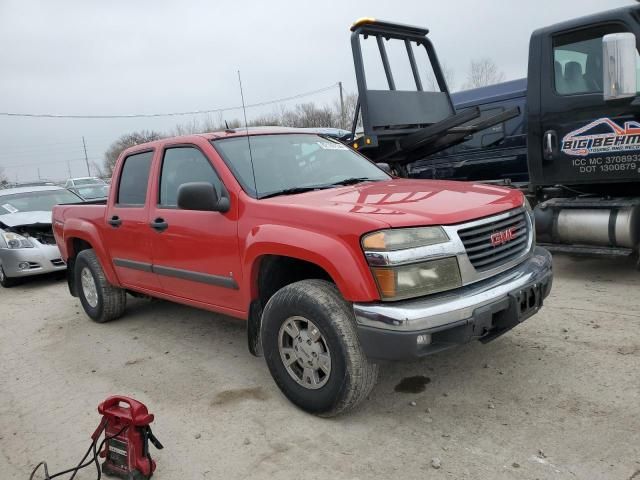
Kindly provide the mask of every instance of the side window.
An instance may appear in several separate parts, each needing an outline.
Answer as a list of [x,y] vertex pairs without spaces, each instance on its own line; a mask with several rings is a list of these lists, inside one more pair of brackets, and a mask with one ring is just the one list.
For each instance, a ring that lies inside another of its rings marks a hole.
[[153,156],[153,152],[145,152],[143,153],[131,155],[125,158],[123,167],[121,171],[118,189],[117,204],[126,205],[144,206],[146,198],[150,168]]
[[622,32],[626,29],[621,25],[604,25],[554,37],[553,44],[554,76],[554,83],[556,92],[561,95],[569,95],[591,93],[599,93],[603,91],[602,38],[605,34]]
[[165,151],[161,169],[159,204],[165,207],[173,207],[177,206],[177,195],[178,189],[182,184],[192,182],[208,182],[212,184],[220,197],[222,189],[221,182],[206,156],[198,149],[194,147],[176,147],[170,148]]

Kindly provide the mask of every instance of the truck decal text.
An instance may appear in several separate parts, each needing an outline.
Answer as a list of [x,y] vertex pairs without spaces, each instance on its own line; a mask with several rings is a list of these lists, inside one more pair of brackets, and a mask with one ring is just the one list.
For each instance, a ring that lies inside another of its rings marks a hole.
[[[640,123],[633,121],[629,121],[625,122],[623,127],[608,118],[600,118],[580,128],[568,133],[562,140],[561,145],[562,152],[568,155],[577,156],[585,156],[590,154],[637,150],[640,149]],[[589,133],[590,130],[594,130],[598,127],[598,132],[603,130],[602,126],[611,131],[603,133]]]

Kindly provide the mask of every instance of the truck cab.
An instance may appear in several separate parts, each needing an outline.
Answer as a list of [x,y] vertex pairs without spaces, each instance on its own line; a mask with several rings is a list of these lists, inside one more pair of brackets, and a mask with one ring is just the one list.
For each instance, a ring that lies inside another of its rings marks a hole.
[[[640,149],[639,105],[636,100],[636,71],[638,63],[637,41],[640,37],[640,7],[635,6],[614,10],[554,25],[534,31],[530,43],[528,74],[529,87],[527,93],[530,181],[535,188],[553,185],[579,185],[589,191],[602,191],[602,185],[607,184],[606,190],[619,189],[629,192],[630,184],[640,182],[640,160],[637,155]],[[608,47],[603,42],[615,38],[615,34],[624,34],[633,41],[631,58],[620,56],[622,51],[610,52],[609,58],[602,58]],[[615,91],[623,75],[631,81],[632,91]],[[608,83],[607,91],[614,89],[615,96],[607,96],[604,86]]]
[[[400,176],[480,181],[511,185],[525,191],[535,207],[536,229],[539,241],[552,250],[584,254],[637,255],[640,243],[640,197],[637,192],[640,181],[640,102],[637,98],[638,41],[640,37],[640,6],[634,5],[564,22],[536,30],[531,36],[527,78],[449,95],[444,80],[437,75],[440,94],[448,97],[456,109],[446,115],[436,103],[414,102],[403,115],[391,109],[371,113],[370,103],[378,101],[359,78],[364,76],[357,46],[353,47],[365,135],[352,143],[374,160],[390,162]],[[417,27],[395,26],[396,40],[415,41]],[[429,56],[429,64],[437,73],[439,69],[434,50]],[[386,22],[380,22],[376,28],[394,29]],[[371,27],[360,34],[371,35],[377,31]],[[412,119],[412,123],[396,124],[398,119]],[[383,64],[392,64],[385,56],[380,47]],[[440,114],[435,123],[429,123],[435,112]],[[383,46],[390,38],[382,37]],[[426,113],[415,112],[421,107]],[[395,90],[390,81],[389,90]]]

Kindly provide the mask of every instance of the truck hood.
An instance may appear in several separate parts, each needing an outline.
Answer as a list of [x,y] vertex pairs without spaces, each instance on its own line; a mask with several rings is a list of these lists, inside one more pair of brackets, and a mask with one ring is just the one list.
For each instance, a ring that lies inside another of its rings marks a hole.
[[49,211],[35,211],[31,212],[20,212],[0,215],[0,223],[6,227],[10,228],[37,224],[46,225],[51,225],[52,221],[52,213]]
[[385,223],[392,227],[456,224],[488,216],[521,206],[523,202],[523,195],[518,190],[490,185],[463,182],[424,180],[394,179],[388,181],[363,183],[351,186],[315,191],[302,194],[275,197],[266,201],[277,203],[296,205],[305,209],[316,209],[325,212],[342,212],[346,215],[364,216],[376,221]]

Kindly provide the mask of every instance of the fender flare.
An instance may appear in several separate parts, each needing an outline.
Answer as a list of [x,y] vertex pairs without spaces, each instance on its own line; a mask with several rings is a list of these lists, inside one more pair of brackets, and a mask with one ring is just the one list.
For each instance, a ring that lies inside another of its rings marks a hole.
[[71,258],[71,264],[77,255],[72,244],[74,239],[82,240],[91,245],[98,258],[109,283],[115,286],[120,286],[120,283],[110,258],[103,244],[97,228],[93,223],[80,219],[73,218],[66,220],[64,227],[64,242],[67,255],[66,261],[68,264]]
[[344,239],[309,230],[281,225],[263,225],[248,235],[245,246],[244,269],[246,273],[243,279],[244,287],[250,294],[246,304],[257,297],[257,280],[261,258],[268,255],[275,255],[294,258],[312,263],[326,271],[336,285],[346,301],[374,301],[379,298],[378,290],[358,244],[357,250]]

